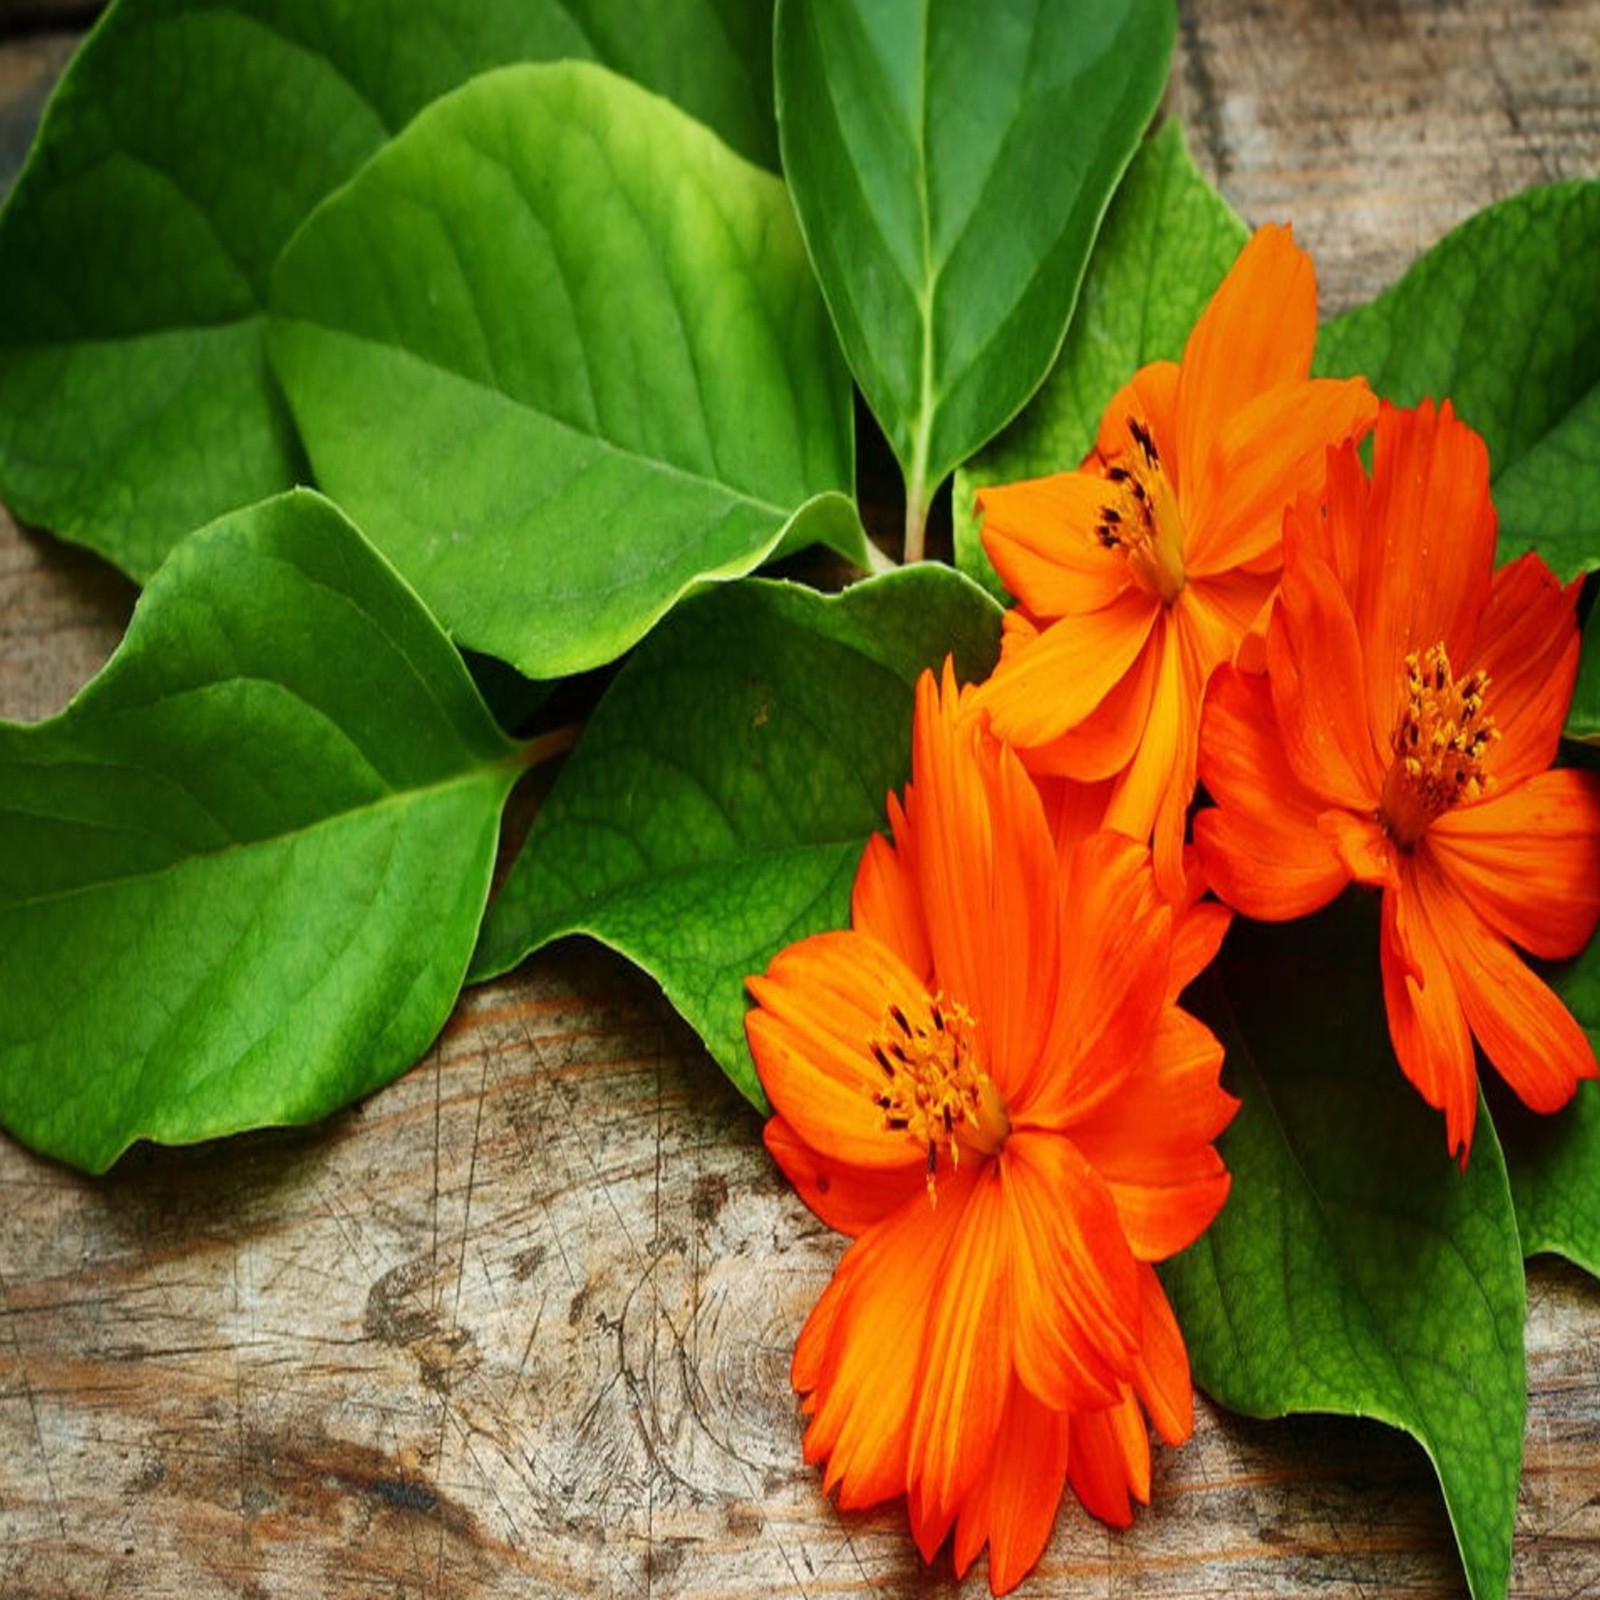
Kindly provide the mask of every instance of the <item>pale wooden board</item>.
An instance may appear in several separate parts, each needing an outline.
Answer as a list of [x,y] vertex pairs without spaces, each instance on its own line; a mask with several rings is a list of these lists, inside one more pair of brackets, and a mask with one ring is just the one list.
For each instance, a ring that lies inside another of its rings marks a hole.
[[[105,1181],[85,1181],[0,1140],[0,1596],[251,1596],[808,1595],[952,1593],[948,1562],[920,1568],[898,1508],[841,1517],[803,1466],[786,1369],[795,1334],[840,1250],[785,1189],[759,1146],[759,1125],[646,982],[601,952],[568,947],[468,996],[436,1048],[409,1076],[321,1130],[245,1138],[191,1152],[136,1154]],[[1327,310],[1366,299],[1456,219],[1529,181],[1600,173],[1600,3],[1376,4],[1213,0],[1186,6],[1170,105],[1188,122],[1202,162],[1251,220],[1288,217],[1318,258]],[[1194,1441],[1158,1457],[1154,1503],[1129,1535],[1111,1534],[1069,1504],[1026,1594],[1045,1596],[1463,1595],[1438,1491],[1419,1449],[1373,1426],[1308,1419],[1269,1425],[1221,1416],[1203,1404]],[[1600,1289],[1572,1269],[1540,1262],[1530,1274],[1530,1418],[1512,1592],[1535,1598],[1600,1593]],[[133,589],[92,560],[0,517],[0,715],[37,718],[60,706],[115,646]],[[40,36],[0,46],[0,117],[37,114]],[[960,1592],[985,1593],[981,1561]]]

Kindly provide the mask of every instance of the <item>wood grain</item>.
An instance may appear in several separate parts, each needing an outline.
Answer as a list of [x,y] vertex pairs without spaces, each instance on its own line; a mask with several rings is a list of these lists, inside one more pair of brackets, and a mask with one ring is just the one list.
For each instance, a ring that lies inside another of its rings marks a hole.
[[[327,1126],[176,1152],[139,1152],[93,1183],[0,1141],[0,1595],[23,1597],[397,1596],[946,1594],[956,1589],[946,1560],[920,1567],[898,1508],[840,1516],[803,1466],[786,1369],[795,1334],[840,1250],[785,1189],[759,1146],[758,1124],[648,983],[602,952],[567,946],[468,996],[417,1070]],[[1170,103],[1227,195],[1252,221],[1288,217],[1318,258],[1327,311],[1370,297],[1455,220],[1528,182],[1600,172],[1600,3],[1195,2],[1186,5]],[[1026,1594],[1115,1596],[1458,1595],[1465,1593],[1435,1483],[1419,1449],[1378,1427],[1315,1419],[1258,1425],[1202,1407],[1194,1441],[1158,1457],[1154,1502],[1129,1535],[1112,1534],[1068,1505]],[[1530,1599],[1600,1593],[1600,1290],[1572,1269],[1541,1262],[1530,1272],[1530,1413],[1512,1592]],[[92,559],[0,517],[0,715],[35,719],[62,705],[117,642],[133,590]],[[39,37],[0,44],[0,131],[37,115]],[[985,1593],[981,1566],[959,1590]]]

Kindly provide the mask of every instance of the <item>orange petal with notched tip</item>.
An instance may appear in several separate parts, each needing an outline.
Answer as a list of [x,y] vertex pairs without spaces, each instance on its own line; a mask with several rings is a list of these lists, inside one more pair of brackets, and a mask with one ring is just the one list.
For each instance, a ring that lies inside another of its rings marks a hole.
[[1444,950],[1418,896],[1412,863],[1403,864],[1400,885],[1383,893],[1380,944],[1380,961],[1390,1037],[1402,1070],[1428,1104],[1445,1112],[1447,1148],[1465,1164],[1475,1123],[1478,1089],[1473,1044]]
[[989,1584],[994,1596],[1005,1595],[1031,1570],[1046,1546],[1065,1483],[1069,1433],[1068,1417],[1041,1404],[1014,1382],[987,1469],[961,1508],[956,1522],[953,1562],[957,1578],[963,1577],[980,1550],[987,1544]]
[[1006,1206],[1005,1230],[1011,1244],[1016,1375],[1036,1398],[1059,1409],[1091,1409],[1109,1403],[1132,1373],[1139,1337],[1139,1291],[1135,1260],[1121,1234],[1114,1201],[1106,1184],[1066,1138],[1015,1132],[1004,1155],[998,1200]]
[[1225,668],[1213,680],[1205,707],[1199,762],[1200,777],[1220,807],[1200,811],[1195,820],[1195,840],[1206,879],[1227,904],[1259,920],[1290,920],[1324,906],[1346,886],[1349,874],[1318,829],[1319,801],[1304,786],[1285,758],[1268,681]]
[[1232,570],[1271,554],[1281,546],[1285,510],[1303,493],[1316,491],[1323,484],[1328,441],[1363,437],[1375,421],[1379,403],[1363,379],[1339,380],[1323,379],[1285,384],[1255,396],[1225,421],[1212,449],[1208,509],[1196,512],[1185,550],[1185,567],[1192,579]]
[[1230,1180],[1212,1142],[1231,1120],[1239,1102],[1219,1087],[1223,1048],[1207,1027],[1175,1007],[1164,1013],[1150,1047],[1116,1095],[1071,1128],[1072,1142],[1107,1183],[1132,1253],[1143,1261],[1163,1260],[1190,1245],[1217,1214],[1227,1194]]
[[1086,615],[1065,617],[1046,626],[1024,649],[1005,653],[991,677],[975,691],[975,704],[989,714],[995,734],[1019,747],[1045,744],[1084,721],[1136,663],[1163,608],[1140,588],[1129,588],[1103,609]]
[[1600,918],[1600,775],[1574,769],[1557,769],[1539,773],[1506,791],[1493,791],[1480,802],[1455,808],[1431,824],[1422,847],[1461,898],[1491,928],[1539,958],[1558,959],[1574,956],[1587,944]]
[[1210,448],[1223,423],[1263,391],[1308,377],[1316,334],[1316,283],[1311,259],[1294,242],[1289,228],[1269,225],[1258,229],[1243,249],[1189,335],[1182,358],[1175,407],[1179,446],[1178,469],[1186,498],[1200,517],[1209,511],[1209,497],[1203,492]]
[[1370,553],[1363,559],[1361,587],[1353,611],[1365,654],[1365,689],[1372,740],[1383,747],[1392,731],[1405,655],[1443,642],[1457,671],[1465,669],[1489,589],[1496,535],[1496,517],[1490,496],[1487,448],[1476,433],[1456,418],[1448,400],[1437,411],[1426,401],[1413,411],[1382,405],[1377,423],[1365,535]]
[[1432,862],[1425,858],[1418,861],[1415,879],[1430,925],[1450,930],[1444,952],[1465,1019],[1492,1064],[1527,1106],[1540,1113],[1558,1110],[1572,1098],[1580,1079],[1597,1076],[1595,1057],[1586,1034],[1557,997],[1461,899]]
[[1510,785],[1549,767],[1555,758],[1576,677],[1580,646],[1575,610],[1581,579],[1563,588],[1539,556],[1531,552],[1496,570],[1478,631],[1472,664],[1488,674],[1486,703],[1502,735],[1490,753],[1489,769],[1500,786]]

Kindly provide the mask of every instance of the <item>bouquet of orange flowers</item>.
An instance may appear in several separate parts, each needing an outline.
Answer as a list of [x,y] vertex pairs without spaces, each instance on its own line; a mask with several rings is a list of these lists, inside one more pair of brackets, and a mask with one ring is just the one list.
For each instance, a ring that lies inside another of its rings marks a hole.
[[[1600,256],[1600,183],[1535,190],[1472,217],[1381,298],[1318,327],[1315,269],[1286,224],[1248,229],[1198,172],[1160,104],[1177,19],[1169,0],[824,0],[654,9],[636,28],[543,26],[532,8],[415,0],[400,27],[381,8],[262,0],[114,0],[64,77],[0,219],[0,493],[17,516],[92,548],[145,587],[122,649],[59,717],[0,728],[0,1122],[31,1148],[98,1174],[139,1140],[173,1144],[322,1117],[404,1072],[437,1036],[460,992],[568,933],[590,934],[649,971],[765,1121],[765,1145],[811,1211],[850,1240],[793,1353],[805,1456],[846,1510],[903,1497],[916,1546],[1009,1591],[1038,1562],[1068,1484],[1090,1514],[1122,1527],[1152,1491],[1151,1430],[1174,1446],[1193,1428],[1193,1385],[1254,1416],[1318,1409],[1385,1419],[1426,1445],[1479,1600],[1506,1590],[1523,1436],[1524,1253],[1552,1249],[1600,1272],[1600,948],[1600,646],[1588,645],[1600,304],[1568,262]],[[526,770],[561,761],[525,838],[500,833],[507,794]],[[855,476],[872,452],[903,490],[888,526]]]

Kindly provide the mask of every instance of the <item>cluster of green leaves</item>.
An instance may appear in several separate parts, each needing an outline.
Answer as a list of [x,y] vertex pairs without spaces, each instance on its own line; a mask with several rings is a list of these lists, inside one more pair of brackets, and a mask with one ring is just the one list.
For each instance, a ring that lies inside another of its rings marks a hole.
[[[1165,80],[1175,18],[1167,0],[777,0],[775,11],[744,0],[116,0],[64,79],[0,224],[0,493],[18,515],[88,545],[148,585],[118,655],[58,718],[0,730],[0,1121],[38,1150],[100,1172],[137,1138],[176,1142],[322,1116],[401,1072],[429,1046],[461,987],[570,932],[601,939],[653,974],[739,1088],[762,1104],[743,1038],[743,979],[793,938],[844,922],[855,861],[907,771],[913,682],[950,651],[968,678],[995,660],[999,593],[969,512],[976,486],[1076,465],[1112,392],[1145,360],[1174,356],[1247,231],[1194,169],[1174,124],[1141,141]],[[1463,1177],[1390,1055],[1366,912],[1349,905],[1268,941],[1238,927],[1200,999],[1228,1047],[1227,1080],[1244,1105],[1223,1141],[1234,1194],[1207,1238],[1166,1272],[1203,1386],[1253,1415],[1312,1409],[1376,1416],[1417,1436],[1436,1464],[1474,1595],[1506,1590],[1524,1410],[1522,1254],[1551,1249],[1600,1271],[1600,1093],[1553,1119],[1487,1107]],[[1600,482],[1600,185],[1566,185],[1492,207],[1441,243],[1392,291],[1323,330],[1320,370],[1361,373],[1398,402],[1446,394],[1490,442],[1505,554],[1536,547],[1567,577],[1600,567],[1600,538],[1584,518]],[[757,571],[812,544],[871,567],[855,496],[854,386],[906,477],[906,546],[916,547],[934,488],[954,470],[956,567],[882,572],[832,596]],[[485,917],[502,803],[519,772],[567,741],[560,733],[497,728],[461,658],[465,649],[545,683],[619,662]],[[1600,1031],[1600,954],[1590,950],[1555,979],[1584,1025]],[[1600,646],[1587,650],[1569,733],[1600,743]]]

